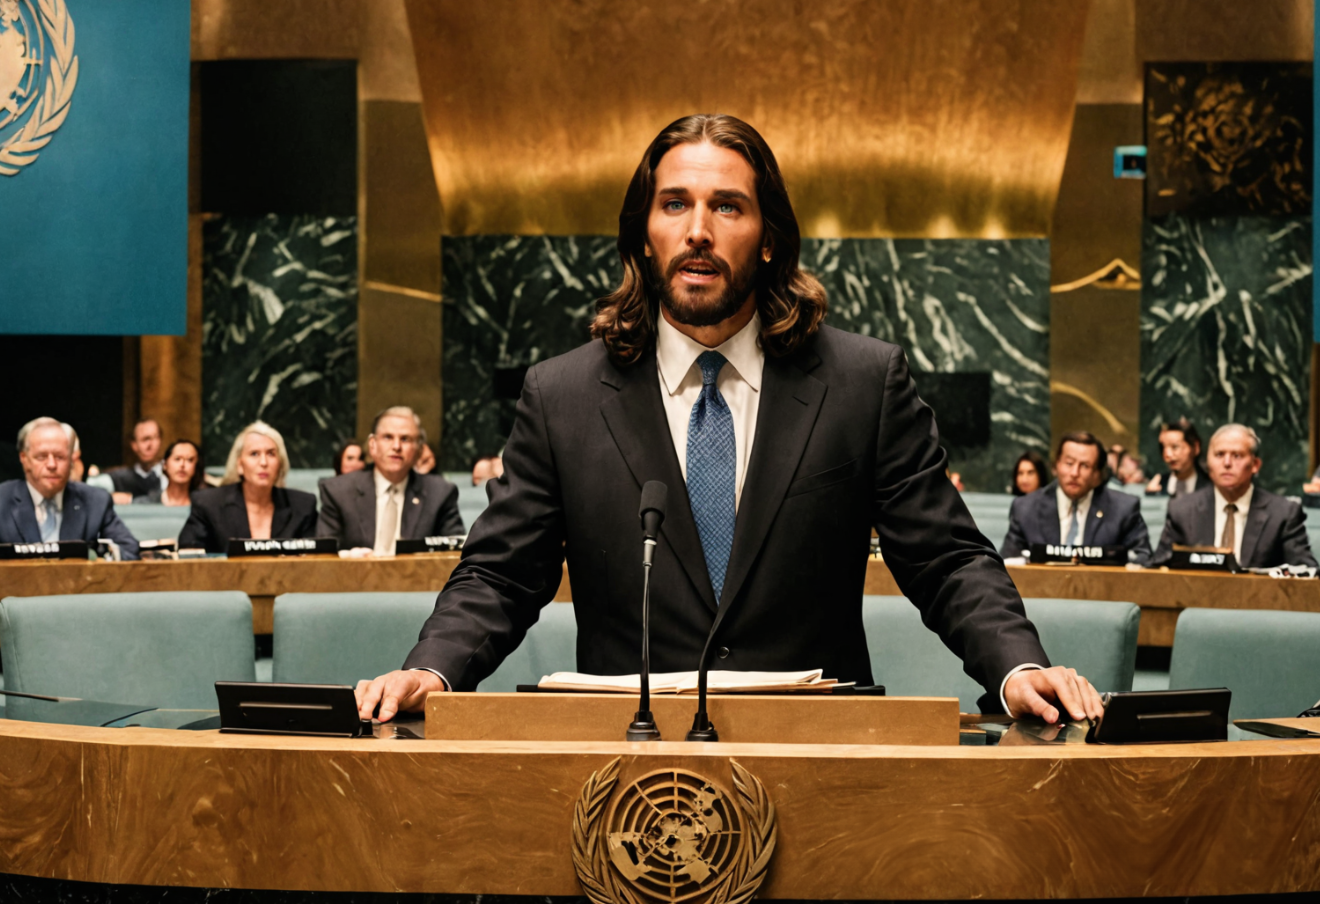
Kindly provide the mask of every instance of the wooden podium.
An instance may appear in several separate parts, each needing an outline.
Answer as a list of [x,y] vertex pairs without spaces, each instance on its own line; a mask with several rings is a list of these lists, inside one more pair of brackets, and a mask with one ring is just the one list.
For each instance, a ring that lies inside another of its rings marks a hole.
[[[147,729],[106,729],[0,721],[0,873],[104,883],[173,887],[580,896],[583,865],[606,901],[623,888],[639,903],[659,901],[666,891],[656,858],[681,865],[668,874],[682,887],[699,874],[706,890],[685,900],[739,900],[735,892],[756,880],[758,897],[800,899],[1076,898],[1216,895],[1320,890],[1320,741],[1296,740],[1120,747],[1057,745],[978,747],[956,745],[956,706],[949,700],[712,697],[712,716],[726,740],[711,744],[682,742],[696,702],[687,697],[654,699],[665,741],[633,745],[620,740],[636,702],[628,697],[455,695],[434,696],[427,707],[435,733],[481,739],[359,739],[298,738]],[[865,712],[877,743],[862,743],[853,719]]]

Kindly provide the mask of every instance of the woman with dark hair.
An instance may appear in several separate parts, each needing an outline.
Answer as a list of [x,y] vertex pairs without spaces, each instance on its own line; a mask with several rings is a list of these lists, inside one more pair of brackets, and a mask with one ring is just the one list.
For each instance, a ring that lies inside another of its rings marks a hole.
[[1044,486],[1048,480],[1048,472],[1045,460],[1036,452],[1028,450],[1019,457],[1013,466],[1011,487],[1013,496],[1022,496],[1034,492]]
[[161,492],[159,500],[160,504],[168,506],[187,506],[191,504],[192,493],[204,486],[204,472],[201,466],[200,450],[196,444],[189,440],[181,439],[175,441],[166,449],[162,460],[163,470],[168,482]]
[[357,440],[348,440],[341,445],[335,455],[333,466],[336,475],[351,473],[364,469],[366,465],[362,446]]
[[[701,311],[701,320],[715,323],[730,318],[754,290],[760,323],[759,342],[766,355],[782,359],[796,350],[821,327],[827,308],[826,291],[815,277],[799,268],[800,234],[784,180],[771,150],[754,128],[729,116],[704,114],[686,117],[671,124],[651,143],[629,185],[619,218],[620,228],[617,244],[624,270],[620,286],[599,301],[590,334],[602,340],[616,366],[635,363],[655,341],[660,293],[666,295],[666,306],[678,315],[685,304],[670,291],[674,271],[685,264],[700,262],[722,274],[728,287],[715,311]],[[734,272],[726,261],[714,255],[694,252],[672,260],[661,260],[648,246],[648,226],[657,189],[655,169],[669,151],[680,145],[705,143],[732,150],[746,160],[755,173],[763,233],[760,258],[752,267]]]

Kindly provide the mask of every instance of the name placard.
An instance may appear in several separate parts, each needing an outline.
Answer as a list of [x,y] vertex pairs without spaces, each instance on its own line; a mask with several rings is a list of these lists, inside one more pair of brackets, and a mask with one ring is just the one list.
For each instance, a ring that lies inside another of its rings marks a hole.
[[0,560],[43,559],[88,559],[88,543],[80,540],[61,540],[57,541],[30,543],[12,543],[0,544]]
[[1225,549],[1186,547],[1175,544],[1168,565],[1170,569],[1218,571],[1228,573],[1239,573],[1241,569],[1232,551]]
[[1110,565],[1126,565],[1128,558],[1126,547],[1110,545],[1099,546],[1035,543],[1030,546],[1030,560],[1031,564],[1055,563]]
[[230,539],[228,546],[228,556],[232,558],[251,556],[293,556],[337,553],[339,547],[337,538],[322,538],[290,539]]
[[395,555],[405,555],[431,552],[452,551],[461,551],[467,536],[435,536],[418,539],[402,539],[396,540]]

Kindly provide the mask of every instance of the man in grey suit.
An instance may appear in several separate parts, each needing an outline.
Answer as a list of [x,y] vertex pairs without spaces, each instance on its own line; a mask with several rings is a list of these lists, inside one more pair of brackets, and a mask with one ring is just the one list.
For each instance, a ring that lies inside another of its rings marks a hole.
[[1210,484],[1170,502],[1163,534],[1152,564],[1159,565],[1169,562],[1174,544],[1231,548],[1240,566],[1267,568],[1284,564],[1317,566],[1305,528],[1306,515],[1300,505],[1252,484],[1261,466],[1259,437],[1251,427],[1230,423],[1218,429],[1211,438],[1207,458]]
[[421,421],[410,407],[395,406],[378,413],[367,444],[373,467],[327,479],[321,483],[318,536],[335,536],[343,548],[370,548],[375,555],[393,555],[396,540],[460,535],[466,532],[458,509],[458,488],[438,474],[421,475],[413,470],[421,448]]

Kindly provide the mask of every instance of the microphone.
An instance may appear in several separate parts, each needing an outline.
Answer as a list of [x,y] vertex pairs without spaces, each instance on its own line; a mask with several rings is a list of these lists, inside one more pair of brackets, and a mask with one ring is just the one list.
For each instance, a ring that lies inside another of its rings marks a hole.
[[717,624],[709,634],[698,664],[698,685],[699,703],[697,712],[694,718],[692,729],[686,734],[686,740],[692,742],[719,742],[718,731],[708,718],[707,707],[708,663],[710,648],[716,633]]
[[650,710],[649,669],[649,619],[650,597],[649,578],[659,530],[665,516],[668,490],[664,483],[657,481],[648,481],[642,488],[639,513],[643,534],[643,560],[644,572],[642,618],[642,661],[640,677],[640,696],[639,709],[626,732],[626,741],[659,741],[661,736]]

